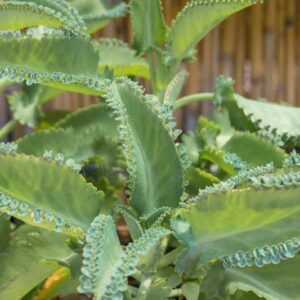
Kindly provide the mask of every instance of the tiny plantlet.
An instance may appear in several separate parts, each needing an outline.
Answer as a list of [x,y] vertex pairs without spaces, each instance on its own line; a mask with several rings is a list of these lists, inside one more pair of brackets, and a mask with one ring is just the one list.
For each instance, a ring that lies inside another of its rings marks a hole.
[[[9,85],[17,86],[17,91],[8,95],[8,101],[13,117],[0,131],[1,141],[19,124],[33,128],[32,132],[17,140],[0,144],[0,300],[78,299],[115,300],[187,299],[194,300],[234,299],[300,300],[300,285],[298,281],[300,241],[300,154],[300,108],[247,99],[235,93],[233,80],[220,75],[215,82],[215,89],[209,93],[179,96],[188,74],[183,68],[194,57],[196,45],[217,25],[231,15],[252,5],[261,5],[261,0],[189,0],[170,25],[166,26],[161,0],[131,0],[127,3],[102,0],[0,0],[0,90]],[[196,101],[210,101],[213,105],[213,119],[199,118],[198,127],[193,132],[183,133],[177,127],[173,112]],[[98,102],[74,112],[54,111],[42,113],[42,105],[65,91],[97,96]],[[92,35],[114,18],[122,17],[130,14],[133,39],[131,45],[115,39],[93,38]],[[147,94],[139,82],[140,77],[149,82],[151,94]]]

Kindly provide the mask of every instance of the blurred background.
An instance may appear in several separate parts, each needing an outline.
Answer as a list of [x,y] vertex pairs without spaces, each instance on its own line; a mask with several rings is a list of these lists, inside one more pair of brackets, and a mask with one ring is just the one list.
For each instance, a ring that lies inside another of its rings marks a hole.
[[[239,93],[252,99],[265,98],[269,101],[278,102],[286,101],[293,105],[300,106],[300,0],[272,0],[260,5],[253,6],[229,18],[209,34],[198,46],[197,60],[184,66],[189,71],[189,76],[184,88],[182,95],[187,95],[191,93],[212,91],[214,86],[214,79],[220,74],[232,77],[235,81],[235,90]],[[79,107],[85,106],[96,101],[94,97],[70,93],[66,93],[45,105],[44,110],[50,109],[74,110]],[[176,117],[180,127],[186,130],[193,128],[200,114],[208,115],[210,111],[210,104],[193,104],[181,110]],[[130,23],[128,17],[123,19],[115,20],[95,35],[95,37],[114,37],[127,42],[131,42]],[[163,0],[165,16],[168,25],[187,1],[183,0]],[[6,95],[11,92],[10,88],[0,93],[0,126],[6,123],[11,117],[6,100]],[[22,135],[28,129],[18,126],[10,138],[16,138]]]

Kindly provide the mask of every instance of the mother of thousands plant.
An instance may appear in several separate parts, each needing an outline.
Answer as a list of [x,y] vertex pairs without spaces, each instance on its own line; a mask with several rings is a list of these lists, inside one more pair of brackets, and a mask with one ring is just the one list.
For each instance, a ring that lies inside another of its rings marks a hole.
[[[195,45],[213,28],[230,15],[253,4],[255,0],[190,0],[168,28],[165,23],[160,0],[131,0],[128,6],[122,2],[112,5],[106,0],[0,0],[0,65],[1,89],[16,82],[17,91],[7,97],[14,118],[0,130],[2,139],[19,123],[34,128],[34,132],[14,142],[0,144],[0,300],[51,299],[56,296],[76,299],[78,292],[97,300],[204,299],[300,299],[299,268],[300,230],[300,157],[297,152],[300,142],[300,108],[250,100],[234,93],[232,80],[220,76],[212,93],[190,95],[177,100],[187,74],[182,63],[193,58]],[[173,117],[174,110],[193,101],[211,100],[214,106],[212,121],[200,117],[198,130],[181,136]],[[65,90],[99,96],[100,102],[74,112],[53,111],[42,115],[40,106]],[[90,35],[105,25],[110,19],[126,14],[127,7],[130,13],[134,38],[131,46],[114,39],[92,39]],[[140,77],[150,81],[153,94],[145,95],[143,88],[132,79]],[[122,224],[126,224],[129,233],[124,235]]]

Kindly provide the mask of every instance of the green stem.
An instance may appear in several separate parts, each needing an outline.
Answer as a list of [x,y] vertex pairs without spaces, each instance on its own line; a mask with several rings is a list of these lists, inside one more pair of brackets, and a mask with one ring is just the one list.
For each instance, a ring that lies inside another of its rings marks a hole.
[[184,247],[185,246],[180,246],[178,247],[172,251],[165,255],[161,258],[159,260],[157,263],[157,269],[161,269],[173,263],[179,254],[183,251]]
[[0,140],[4,139],[16,126],[18,122],[14,119],[11,120],[3,126],[0,130]]
[[203,101],[212,101],[214,98],[214,94],[212,93],[198,93],[200,94],[195,94],[187,96],[181,98],[175,102],[175,110],[179,109],[181,107],[187,105],[191,103]]

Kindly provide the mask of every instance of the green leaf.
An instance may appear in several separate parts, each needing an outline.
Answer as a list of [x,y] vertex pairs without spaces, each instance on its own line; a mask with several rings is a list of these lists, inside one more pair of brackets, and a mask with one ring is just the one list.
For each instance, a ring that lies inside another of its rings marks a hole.
[[2,252],[8,247],[10,238],[10,221],[6,219],[0,214],[0,253]]
[[66,236],[52,232],[29,226],[22,226],[16,230],[16,235],[6,252],[0,253],[0,266],[1,270],[0,277],[0,299],[13,299],[15,300],[20,299],[35,287],[41,283],[50,275],[55,271],[60,268],[59,262],[67,262],[67,260],[73,253],[64,243]]
[[[52,15],[53,14],[63,20],[67,25],[67,29],[71,30],[74,33],[83,33],[86,29],[85,24],[83,20],[78,13],[78,11],[71,5],[66,1],[64,0],[14,0],[14,2],[17,2],[31,4],[36,5],[39,7],[43,6],[46,7],[48,12],[52,11]],[[4,0],[4,1],[8,2],[12,2],[9,0]],[[43,24],[36,24],[39,25],[45,25]]]
[[[208,194],[208,197],[177,211],[176,215],[172,220],[172,225],[178,239],[189,246],[177,263],[177,268],[183,272],[190,271],[199,263],[204,264],[210,260],[237,253],[239,251],[251,251],[255,248],[283,242],[299,235],[299,221],[300,207],[297,200],[299,190],[298,173],[283,173],[279,175],[265,175],[258,178],[252,178],[253,183],[249,183],[248,187],[226,191],[226,190]],[[257,181],[262,183],[260,187]]]
[[199,295],[200,291],[200,289],[199,284],[198,284],[194,282],[187,282],[183,284],[181,289],[182,289],[183,294],[187,300],[198,300]]
[[95,48],[99,51],[100,58],[99,62],[98,67],[99,72],[103,72],[106,67],[113,70],[115,76],[140,76],[149,79],[149,68],[147,62],[141,57],[137,56],[136,52],[130,48],[127,44],[115,39],[102,38],[98,40],[94,41]]
[[287,300],[298,299],[300,294],[299,285],[299,277],[297,276],[300,257],[298,256],[293,259],[284,261],[277,265],[269,265],[262,268],[250,267],[226,270],[219,265],[213,266],[209,271],[201,286],[201,290],[205,295],[204,300],[213,299],[217,296],[223,299],[227,298],[239,291],[250,291],[254,293],[259,297],[255,298],[237,298],[243,300],[252,299],[281,300]]
[[223,149],[225,152],[229,152],[237,154],[241,159],[250,165],[250,167],[258,166],[273,162],[274,166],[278,168],[281,167],[285,158],[285,152],[269,141],[266,140],[256,135],[248,132],[235,133],[231,139],[226,143]]
[[116,298],[122,296],[122,292],[127,289],[126,281],[129,276],[135,273],[140,257],[148,253],[160,238],[170,233],[167,229],[157,227],[147,230],[141,237],[130,244],[123,250],[120,244],[113,220],[110,216],[99,215],[92,223],[87,235],[87,244],[83,251],[83,263],[81,281],[79,292],[84,293],[93,293],[96,300],[104,299],[106,297]]
[[138,217],[130,207],[126,207],[125,205],[118,205],[118,206],[114,208],[114,215],[121,215],[128,227],[129,232],[132,239],[134,240],[138,238],[143,234],[143,230],[140,223],[138,219]]
[[287,104],[277,104],[264,101],[256,101],[247,99],[233,92],[233,81],[229,78],[224,78],[224,76],[220,76],[216,81],[215,98],[216,103],[227,109],[229,114],[232,125],[239,130],[248,130],[252,131],[263,130],[275,135],[278,134],[286,138],[293,137],[299,138],[300,134],[300,121],[298,117],[300,112],[300,108],[292,107]]
[[[55,27],[61,27],[72,31],[76,33],[83,30],[82,25],[85,23],[79,23],[67,14],[63,10],[59,8],[68,6],[67,2],[54,0],[52,1],[40,0],[42,1],[34,0],[29,0],[31,1],[23,0],[21,1],[16,0],[12,1],[5,1],[0,4],[0,30],[15,30],[42,25],[46,26]],[[15,35],[12,32],[11,35]],[[53,6],[51,2],[54,4]]]
[[78,10],[84,21],[86,25],[88,33],[92,33],[97,32],[115,18],[119,18],[120,17],[125,16],[127,9],[126,3],[120,2],[113,4],[108,0],[88,0],[84,1],[80,0],[72,0],[71,3]]
[[118,158],[120,152],[117,146],[117,128],[116,121],[111,117],[108,109],[102,104],[96,104],[79,110],[68,115],[56,124],[57,129],[45,130],[41,130],[35,133],[30,134],[17,141],[19,153],[31,154],[37,156],[42,156],[47,151],[52,151],[54,155],[60,153],[64,155],[66,159],[73,159],[77,162],[81,163],[92,156],[99,155],[110,165]]
[[[168,123],[172,125],[168,119],[163,119],[154,108],[158,103],[145,97],[139,86],[127,79],[120,78],[111,85],[106,96],[107,101],[117,115],[117,119],[121,124],[119,128],[121,138],[125,151],[130,179],[131,197],[130,195],[131,205],[142,215],[148,214],[156,209],[163,206],[176,207],[183,192],[183,167],[176,149],[170,134],[175,134],[167,130]],[[168,116],[172,119],[172,112],[166,111]]]
[[38,120],[41,115],[40,106],[44,103],[48,101],[56,96],[62,92],[61,90],[54,89],[39,85],[35,85],[30,87],[26,86],[22,91],[16,92],[9,96],[9,100],[10,108],[13,113],[14,119],[18,120],[21,124],[26,125],[30,127],[34,127]]
[[186,71],[182,71],[177,74],[174,77],[167,87],[165,93],[163,103],[165,104],[174,105],[176,100],[180,93],[187,77],[188,73]]
[[200,168],[191,167],[187,170],[186,179],[189,183],[189,184],[186,188],[187,193],[195,195],[197,194],[199,189],[206,188],[204,187],[210,186],[215,183],[219,183],[220,181],[218,178],[211,174],[205,171],[200,169]]
[[140,51],[144,51],[150,49],[148,48],[157,47],[164,43],[165,38],[166,28],[163,16],[161,2],[160,0],[130,0],[130,10],[134,41],[133,40],[134,47]]
[[67,128],[71,127],[77,131],[81,131],[88,127],[98,125],[102,130],[104,132],[113,139],[117,136],[117,123],[114,118],[110,110],[105,103],[97,103],[84,108],[79,109],[76,111],[69,114],[64,118],[59,121],[56,125],[57,128]]
[[241,10],[257,2],[256,0],[230,0],[225,2],[217,0],[195,0],[193,1],[189,1],[173,22],[167,34],[167,44],[172,57],[177,60],[181,60],[187,56],[193,47],[215,27],[221,22],[232,14]]
[[[55,36],[38,38],[25,36],[20,38],[6,39],[0,39],[0,47],[2,50],[0,53],[0,77],[5,77],[13,81],[20,82],[26,81],[27,86],[38,83],[45,85],[66,90],[91,94],[101,94],[101,89],[103,89],[103,81],[96,78],[98,59],[98,53],[87,39],[82,37],[69,37]],[[77,55],[81,53],[81,58]]]
[[218,149],[219,148],[212,148],[208,147],[201,151],[200,156],[201,159],[204,159],[209,161],[220,166],[220,168],[230,175],[235,175],[236,173],[232,164],[225,161],[224,160],[224,153],[223,151]]
[[48,161],[47,158],[39,158],[31,156],[21,155],[13,155],[7,153],[0,155],[0,162],[2,170],[0,177],[0,192],[2,192],[0,202],[0,211],[5,212],[32,225],[42,227],[53,230],[65,232],[68,234],[77,236],[87,229],[90,223],[100,210],[102,203],[102,194],[96,191],[94,187],[84,181],[83,177],[65,165],[59,165],[63,163],[63,157],[59,156],[55,157],[56,161]]

